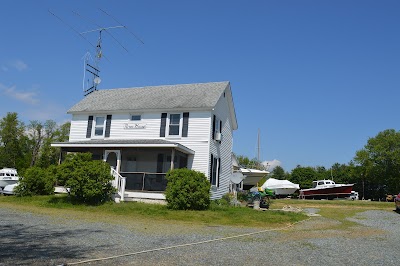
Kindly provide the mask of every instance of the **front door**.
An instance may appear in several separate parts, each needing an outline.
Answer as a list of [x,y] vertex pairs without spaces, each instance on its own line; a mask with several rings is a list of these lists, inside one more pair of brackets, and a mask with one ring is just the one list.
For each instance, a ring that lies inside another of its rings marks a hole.
[[115,169],[119,174],[120,170],[120,166],[121,162],[120,150],[105,150],[105,154],[104,157],[106,162],[110,164],[111,167]]

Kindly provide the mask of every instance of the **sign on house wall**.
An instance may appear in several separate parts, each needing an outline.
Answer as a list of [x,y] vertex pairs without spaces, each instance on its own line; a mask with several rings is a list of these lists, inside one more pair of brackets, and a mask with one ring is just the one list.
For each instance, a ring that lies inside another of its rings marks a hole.
[[142,129],[145,129],[146,128],[146,124],[142,123],[134,123],[128,124],[130,123],[125,123],[123,128],[126,130]]

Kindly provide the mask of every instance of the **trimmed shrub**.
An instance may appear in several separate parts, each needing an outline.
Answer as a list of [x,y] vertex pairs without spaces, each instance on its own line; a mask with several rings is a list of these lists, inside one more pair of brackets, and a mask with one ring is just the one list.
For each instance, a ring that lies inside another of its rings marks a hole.
[[110,173],[110,168],[109,164],[103,161],[96,160],[92,160],[92,157],[90,153],[77,153],[75,154],[69,154],[64,162],[58,167],[57,174],[58,180],[61,184],[65,182],[65,186],[70,188],[70,195],[75,202],[95,205],[103,203],[110,200],[112,195],[115,190],[110,181],[114,179]]
[[19,184],[14,191],[17,196],[23,196],[44,195],[49,195],[54,193],[55,176],[53,172],[54,167],[45,169],[38,167],[31,167],[26,170],[23,176],[19,180]]
[[73,154],[67,154],[66,158],[65,159],[61,164],[57,166],[56,176],[57,180],[57,185],[64,186],[65,186],[67,181],[74,176],[74,172],[76,168],[77,169],[81,167],[88,162],[92,161],[92,157],[91,153],[75,153]]
[[165,192],[167,203],[167,207],[171,209],[178,210],[204,210],[209,208],[210,204],[210,184],[206,177],[203,173],[194,170],[184,169],[175,169],[168,172],[166,176],[167,182],[168,180],[167,187]]

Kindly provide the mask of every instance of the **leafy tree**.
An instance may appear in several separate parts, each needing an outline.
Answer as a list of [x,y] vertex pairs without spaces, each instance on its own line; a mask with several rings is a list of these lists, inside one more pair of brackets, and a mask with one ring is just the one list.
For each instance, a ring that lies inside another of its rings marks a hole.
[[351,175],[352,175],[352,173],[351,166],[344,164],[335,163],[332,166],[329,174],[329,170],[327,170],[327,175],[325,176],[329,176],[329,179],[333,179],[336,183],[348,183],[352,182],[353,179]]
[[277,166],[272,170],[271,177],[276,179],[283,180],[287,178],[288,177],[287,172],[286,174],[284,170],[281,166]]
[[62,124],[58,129],[55,134],[56,138],[55,140],[59,142],[63,142],[68,141],[70,132],[70,128],[71,124],[70,122],[65,122],[67,123]]
[[36,162],[36,165],[43,167],[47,167],[51,165],[55,165],[58,164],[59,156],[60,152],[60,148],[56,147],[51,147],[51,143],[56,142],[64,142],[68,140],[69,134],[70,122],[65,123],[58,128],[56,124],[53,120],[47,120],[44,125],[44,137],[41,146],[40,153]]
[[314,168],[314,169],[316,173],[315,180],[319,180],[330,179],[330,175],[328,173],[327,169],[323,166],[317,166],[315,167]]
[[236,156],[236,157],[240,166],[247,168],[251,168],[261,170],[265,170],[265,166],[255,158],[251,159],[248,158],[248,157],[241,155]]
[[362,175],[363,180],[374,188],[371,190],[371,196],[381,198],[385,196],[385,194],[397,194],[400,190],[400,132],[397,132],[393,129],[387,129],[377,134],[377,136],[370,138],[364,148],[356,152],[354,160],[359,169],[359,171]]
[[314,168],[310,167],[305,167],[297,166],[297,167],[293,169],[290,175],[290,181],[294,183],[299,184],[301,188],[311,188],[312,184],[312,182],[319,179],[319,176],[317,172]]
[[167,173],[166,178],[168,182],[167,187],[165,192],[167,203],[167,207],[171,209],[180,210],[204,210],[209,208],[210,204],[210,183],[204,174],[200,172],[193,170],[189,170],[185,168],[177,169],[171,170]]
[[110,200],[114,189],[110,181],[114,179],[110,173],[110,168],[109,164],[103,161],[96,160],[92,160],[92,156],[91,153],[77,153],[67,155],[66,160],[57,167],[57,178],[59,182],[70,188],[70,194],[74,201],[79,203],[94,204],[100,204]]
[[25,128],[23,123],[19,121],[17,113],[9,112],[6,116],[0,120],[0,139],[1,143],[0,148],[0,165],[3,167],[12,167],[21,170],[26,168],[30,165],[27,159],[30,157],[25,155],[27,155],[29,146],[27,144],[28,139],[24,134]]
[[[19,181],[19,185],[15,189],[16,195],[21,196],[46,195],[54,194],[54,189],[55,177],[53,169],[45,169],[37,167],[29,167],[24,173],[23,177],[20,177]],[[55,168],[55,166],[52,167]]]
[[30,123],[28,126],[28,133],[30,140],[32,154],[31,157],[31,161],[30,166],[34,166],[37,158],[39,154],[40,148],[41,148],[44,136],[44,132],[43,124],[36,120],[34,121],[30,121]]

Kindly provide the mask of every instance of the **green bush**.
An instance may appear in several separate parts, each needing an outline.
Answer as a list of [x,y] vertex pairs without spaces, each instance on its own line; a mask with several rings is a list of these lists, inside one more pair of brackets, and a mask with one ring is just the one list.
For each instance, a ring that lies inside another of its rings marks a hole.
[[181,169],[175,169],[168,172],[166,176],[167,182],[168,180],[167,187],[165,192],[167,203],[167,207],[171,209],[180,210],[204,210],[209,208],[210,204],[210,184],[206,177],[203,173],[193,170],[189,170],[185,168]]
[[248,197],[248,192],[246,191],[241,191],[237,193],[237,197],[238,201],[244,202],[247,201]]
[[57,168],[57,180],[62,184],[64,183],[66,187],[70,187],[70,193],[72,200],[78,203],[95,204],[95,205],[103,203],[110,200],[112,195],[115,190],[110,182],[113,178],[110,172],[110,168],[109,164],[103,161],[96,160],[92,160],[92,157],[90,153],[78,153],[74,154],[69,154],[64,162]]
[[15,189],[15,194],[19,196],[47,195],[53,194],[54,190],[55,176],[53,171],[54,167],[45,169],[38,167],[32,167],[25,170],[23,177],[20,177],[19,181],[19,185]]
[[65,186],[67,181],[71,178],[73,178],[75,169],[81,168],[82,167],[88,162],[92,161],[92,157],[91,153],[76,153],[72,154],[68,154],[65,159],[61,164],[57,166],[56,176],[57,180],[57,185],[64,186]]

